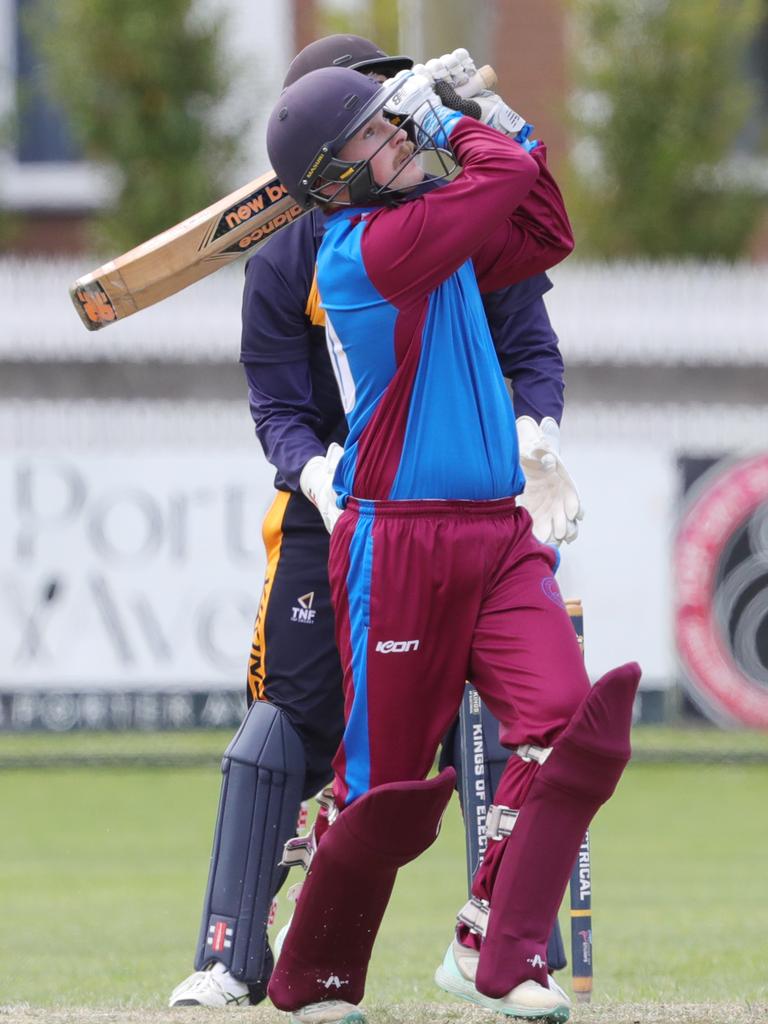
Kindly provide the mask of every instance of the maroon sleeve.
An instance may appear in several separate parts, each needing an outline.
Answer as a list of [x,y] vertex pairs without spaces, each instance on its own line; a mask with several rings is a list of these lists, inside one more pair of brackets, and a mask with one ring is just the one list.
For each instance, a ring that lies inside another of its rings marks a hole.
[[[564,258],[572,249],[572,238],[561,196],[541,157],[528,153],[521,145],[478,121],[464,117],[455,126],[449,138],[463,169],[451,183],[394,208],[382,208],[365,216],[366,228],[361,243],[366,272],[381,295],[398,308],[406,308],[430,293],[470,258],[477,255],[476,271],[484,290],[492,290],[550,268]],[[498,272],[490,262],[499,261]]]
[[560,191],[546,164],[546,147],[540,144],[531,154],[539,165],[539,175],[533,187],[523,202],[481,245],[473,254],[474,267],[481,291],[487,293],[521,281],[553,266],[567,256],[573,250],[573,235]]

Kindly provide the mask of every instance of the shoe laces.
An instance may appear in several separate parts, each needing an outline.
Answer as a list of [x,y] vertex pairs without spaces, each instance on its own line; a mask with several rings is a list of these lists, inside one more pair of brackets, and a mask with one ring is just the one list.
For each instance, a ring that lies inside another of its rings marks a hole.
[[223,983],[221,976],[227,971],[214,971],[214,965],[194,974],[187,989],[187,994],[191,996],[202,996],[211,991],[223,996],[227,1002],[238,1002],[249,997],[247,992],[240,996],[235,995]]

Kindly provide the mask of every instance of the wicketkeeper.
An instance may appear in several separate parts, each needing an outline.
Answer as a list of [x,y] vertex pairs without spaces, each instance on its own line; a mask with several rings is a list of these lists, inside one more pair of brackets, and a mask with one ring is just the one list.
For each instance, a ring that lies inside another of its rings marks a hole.
[[[462,914],[457,934],[436,977],[441,987],[487,1008],[523,1018],[568,1019],[568,1000],[549,984],[545,946],[579,845],[595,810],[611,795],[629,756],[629,728],[639,669],[634,663],[615,670],[590,689],[573,630],[553,575],[555,554],[532,535],[530,514],[515,501],[524,484],[512,407],[484,315],[481,295],[544,271],[568,255],[573,241],[560,194],[546,166],[545,148],[530,138],[531,126],[508,108],[495,114],[508,136],[442,105],[428,78],[405,71],[383,86],[337,66],[311,72],[284,90],[269,120],[268,149],[275,170],[297,201],[319,205],[329,213],[317,258],[317,281],[350,435],[331,482],[343,512],[332,533],[329,568],[345,694],[345,732],[333,765],[336,816],[320,840],[267,992],[296,1024],[358,1022],[369,956],[398,870],[433,841],[456,778],[452,768],[426,781],[439,742],[455,716],[468,677],[501,723],[503,740],[513,751],[496,795],[494,839],[473,885],[474,901]],[[424,172],[417,156],[428,150],[441,156],[447,177],[459,163],[461,172],[445,186],[421,192]]]
[[[286,874],[278,865],[285,841],[294,834],[301,801],[317,793],[332,777],[331,761],[343,732],[342,672],[335,641],[328,578],[328,532],[340,514],[330,480],[348,429],[325,336],[325,316],[316,291],[315,260],[324,229],[324,215],[315,210],[268,242],[247,264],[241,353],[257,435],[269,461],[276,467],[276,496],[262,526],[268,566],[250,656],[247,693],[250,709],[228,752],[194,972],[172,991],[170,1004],[220,1006],[262,1001],[273,962],[266,933],[270,905]],[[573,538],[580,513],[577,494],[557,454],[559,421],[563,411],[563,364],[542,296],[552,286],[544,273],[484,295],[484,308],[500,368],[514,386],[520,436],[526,438],[531,506],[536,506],[540,538],[555,543]],[[345,65],[381,81],[412,64],[410,57],[390,57],[365,38],[343,35],[319,40],[301,51],[288,70],[286,85],[317,67]],[[459,85],[474,70],[466,58],[450,55],[432,67],[449,84]],[[441,183],[426,181],[419,187],[427,190]],[[490,112],[498,97],[484,101]]]

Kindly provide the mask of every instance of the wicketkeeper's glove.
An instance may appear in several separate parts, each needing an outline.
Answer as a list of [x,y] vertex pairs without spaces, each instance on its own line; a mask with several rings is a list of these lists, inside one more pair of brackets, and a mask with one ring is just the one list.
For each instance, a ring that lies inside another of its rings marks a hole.
[[329,447],[325,456],[315,456],[306,463],[301,471],[299,483],[302,492],[317,508],[330,535],[342,511],[336,506],[337,495],[333,487],[333,477],[344,450],[341,446],[334,442]]
[[559,455],[559,427],[554,419],[546,416],[540,424],[527,415],[516,419],[521,464],[526,477],[526,485],[517,502],[531,514],[533,533],[540,542],[557,546],[574,541],[578,533],[578,523],[584,516],[577,490]]

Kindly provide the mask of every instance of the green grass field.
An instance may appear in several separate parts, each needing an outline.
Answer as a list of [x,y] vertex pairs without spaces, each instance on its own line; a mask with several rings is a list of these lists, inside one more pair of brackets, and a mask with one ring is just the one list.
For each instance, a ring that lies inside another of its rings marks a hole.
[[[16,1019],[41,1020],[34,1008],[88,1007],[162,1010],[171,988],[191,970],[219,784],[214,760],[209,766],[185,768],[96,767],[19,769],[0,773],[0,900],[5,925],[0,931],[0,1022],[16,1007]],[[749,1005],[768,1003],[768,809],[768,763],[672,764],[639,762],[629,768],[614,800],[601,812],[593,827],[595,1010],[581,1010],[586,1021],[604,1005],[721,1003]],[[465,898],[462,826],[455,802],[436,845],[419,861],[403,870],[370,967],[368,997],[373,1004],[440,1004],[429,1020],[476,1019],[456,1016],[432,984],[432,974],[451,935],[455,911]],[[202,754],[213,754],[216,738],[201,738]],[[130,753],[131,741],[114,739]],[[281,1019],[269,1012],[257,1020]]]

